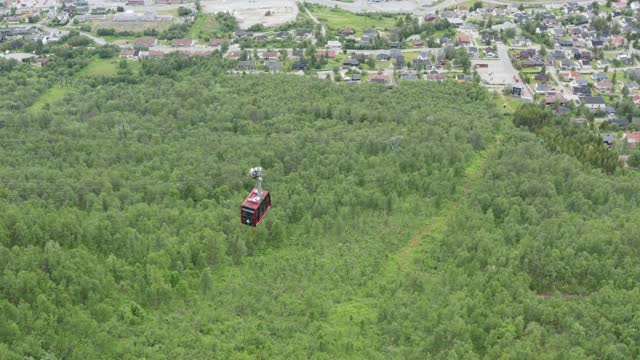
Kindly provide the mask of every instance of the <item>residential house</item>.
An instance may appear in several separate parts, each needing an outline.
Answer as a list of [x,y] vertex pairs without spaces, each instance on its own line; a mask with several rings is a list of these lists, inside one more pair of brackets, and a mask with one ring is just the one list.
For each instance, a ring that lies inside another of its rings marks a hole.
[[378,53],[376,56],[376,60],[381,61],[389,61],[390,59],[390,54],[388,53]]
[[550,79],[549,75],[540,73],[541,74],[537,74],[534,76],[534,80],[540,82],[548,82]]
[[434,21],[438,18],[437,17],[435,14],[431,13],[424,15],[424,20],[430,22]]
[[329,58],[332,59],[336,57],[336,51],[332,50],[319,50],[317,51],[316,52],[316,56],[319,57]]
[[614,124],[618,126],[620,128],[624,128],[628,126],[630,124],[628,120],[626,119],[616,118],[612,118],[607,120],[609,121],[608,122],[613,125]]
[[361,74],[352,74],[352,75],[345,77],[344,81],[345,80],[347,82],[360,82],[361,80]]
[[428,74],[423,78],[428,81],[433,81],[440,82],[446,80],[446,78],[444,74]]
[[309,68],[308,61],[303,59],[302,59],[292,64],[292,69],[295,70],[301,70],[305,71]]
[[457,18],[448,18],[447,21],[452,25],[455,27],[460,27],[464,25],[464,20],[456,17]]
[[580,54],[580,59],[587,60],[591,60],[593,57],[592,53],[588,51],[581,51]]
[[518,36],[511,40],[511,45],[514,46],[529,46],[531,45],[531,41],[528,39],[522,36]]
[[120,58],[133,59],[138,59],[140,56],[140,50],[124,49],[120,51],[120,55],[119,56]]
[[603,80],[596,82],[594,85],[595,88],[601,91],[610,92],[613,88],[613,83],[609,80]]
[[610,148],[613,146],[614,140],[614,134],[610,133],[600,133],[601,138],[602,138],[605,145],[609,148]]
[[558,39],[557,42],[561,47],[569,48],[574,46],[573,41],[568,39]]
[[300,30],[296,30],[296,36],[297,36],[305,38],[311,38],[313,35],[313,31],[310,29],[298,29]]
[[294,49],[293,48],[292,53],[288,58],[294,60],[300,59],[303,55],[304,54],[304,50],[302,49]]
[[353,29],[349,28],[346,28],[341,30],[340,29],[340,33],[345,36],[352,36],[356,33],[355,32]]
[[389,80],[389,79],[388,75],[384,74],[378,74],[369,78],[369,82],[372,82],[382,84],[387,84]]
[[535,91],[535,92],[539,94],[543,94],[547,92],[549,89],[549,87],[547,83],[545,82],[539,82],[536,84]]
[[279,72],[281,71],[282,65],[280,62],[274,61],[265,61],[264,65],[266,70],[270,72]]
[[191,39],[173,39],[172,42],[172,46],[175,47],[190,47],[195,45],[195,40]]
[[628,147],[634,150],[637,146],[639,142],[640,144],[640,131],[638,131],[632,132],[628,131],[623,133],[622,139],[627,141]]
[[332,49],[341,49],[341,45],[340,41],[334,40],[329,40],[327,43],[326,47]]
[[639,80],[640,78],[640,68],[635,68],[631,69],[626,69],[625,72],[629,78],[635,80]]
[[634,81],[630,81],[626,82],[619,82],[618,84],[621,90],[625,87],[630,91],[628,92],[634,92],[638,91],[639,87],[637,83]]
[[134,45],[137,47],[151,47],[156,46],[158,45],[158,41],[157,39],[143,38],[137,38],[135,41]]
[[227,53],[225,56],[226,58],[231,59],[237,60],[238,59],[241,57],[241,52],[239,51],[234,51]]
[[592,75],[592,79],[597,82],[608,79],[608,75],[606,73],[602,72],[597,72],[599,73],[595,73]]
[[574,62],[569,60],[568,60],[565,59],[560,61],[560,68],[563,70],[568,70],[575,67],[576,66]]
[[615,46],[621,47],[625,45],[625,38],[620,36],[616,36],[611,38],[611,43],[614,47]]
[[591,90],[589,86],[587,85],[581,85],[577,86],[572,86],[573,93],[578,96],[591,96]]
[[214,38],[209,40],[209,46],[215,47],[220,46],[226,43],[228,44],[231,41],[228,39],[218,38]]
[[345,59],[342,64],[345,67],[359,66],[360,65],[360,61],[358,59],[350,58],[349,59]]
[[281,54],[277,51],[263,51],[260,55],[260,57],[264,60],[275,60],[279,59],[280,55]]
[[457,40],[457,44],[460,45],[467,45],[471,43],[471,40],[469,36],[461,33],[458,37]]
[[374,29],[368,29],[364,31],[362,36],[360,39],[362,43],[366,43],[373,44],[377,35],[377,31]]
[[578,117],[573,119],[572,118],[572,122],[577,125],[585,125],[589,122],[588,121],[586,118],[582,117]]
[[256,61],[239,61],[237,65],[236,69],[240,71],[255,71],[257,67],[256,65]]
[[251,32],[244,30],[236,30],[235,33],[236,38],[242,38],[253,37],[254,34]]
[[545,64],[545,62],[541,60],[533,59],[529,60],[525,60],[521,62],[522,67],[533,67],[544,66]]
[[414,81],[418,80],[418,76],[416,72],[414,71],[410,71],[412,72],[406,72],[401,75],[401,80],[408,81]]
[[604,110],[606,104],[603,97],[601,96],[583,96],[579,97],[579,102],[584,105],[588,108],[593,111],[596,110]]
[[397,69],[399,69],[403,67],[405,62],[405,59],[403,55],[399,55],[394,58],[394,67]]
[[561,105],[565,105],[566,101],[565,97],[560,93],[556,93],[554,94],[547,94],[544,99],[545,99],[545,104],[547,105],[551,105],[556,103]]
[[399,49],[391,49],[390,52],[390,59],[393,61],[399,57],[403,57],[403,61],[404,59],[404,57],[401,50]]

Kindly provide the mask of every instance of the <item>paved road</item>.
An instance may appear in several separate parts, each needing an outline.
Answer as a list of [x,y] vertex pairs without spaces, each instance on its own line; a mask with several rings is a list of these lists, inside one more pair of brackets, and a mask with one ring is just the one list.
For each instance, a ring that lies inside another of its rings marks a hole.
[[552,79],[556,82],[558,88],[561,92],[564,95],[573,93],[567,89],[564,84],[564,82],[560,81],[556,73],[556,68],[552,68],[547,70],[547,74],[549,74]]
[[42,21],[34,25],[43,31],[50,32],[59,32],[63,35],[68,34],[70,30],[77,31],[81,35],[89,38],[95,42],[100,45],[105,45],[109,43],[106,40],[102,38],[94,36],[88,33],[80,31],[74,28],[69,24],[73,24],[70,20],[68,25],[66,25],[64,30],[57,28],[51,28],[44,25],[45,21],[46,20],[42,20]]

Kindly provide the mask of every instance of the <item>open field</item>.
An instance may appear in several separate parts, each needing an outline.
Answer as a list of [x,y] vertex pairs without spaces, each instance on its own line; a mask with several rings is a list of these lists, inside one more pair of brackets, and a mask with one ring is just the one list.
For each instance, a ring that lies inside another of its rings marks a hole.
[[196,18],[192,25],[189,35],[190,38],[195,39],[199,39],[201,35],[210,36],[211,38],[211,34],[214,33],[218,26],[218,23],[213,14],[199,14]]
[[28,110],[35,111],[43,110],[46,104],[51,104],[54,102],[63,98],[65,93],[70,89],[74,88],[70,86],[59,86],[59,84],[50,88],[45,92],[40,97]]
[[374,15],[373,14],[368,16],[356,14],[339,8],[331,8],[314,5],[306,5],[312,14],[317,17],[319,21],[331,29],[336,29],[351,28],[356,31],[356,35],[361,35],[363,31],[369,28],[375,28],[381,30],[392,28],[395,24],[395,18],[390,16]]
[[[221,1],[202,1],[201,5],[204,13],[209,13],[228,12],[235,16],[241,28],[247,28],[255,24],[264,24],[266,27],[278,25],[292,21],[296,19],[298,12],[296,1],[292,0],[260,0],[259,2],[255,0],[223,0]],[[270,11],[270,15],[265,14]]]
[[[108,76],[115,75],[118,70],[120,60],[116,58],[106,59],[100,59],[96,58],[86,67],[78,75],[95,76]],[[140,61],[130,60],[127,63],[129,69],[135,72],[140,68]]]

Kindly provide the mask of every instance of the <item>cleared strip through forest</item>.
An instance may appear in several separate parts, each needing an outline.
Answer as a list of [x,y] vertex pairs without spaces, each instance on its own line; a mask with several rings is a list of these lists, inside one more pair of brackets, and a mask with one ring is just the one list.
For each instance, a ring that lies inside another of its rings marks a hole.
[[387,264],[381,269],[373,284],[363,287],[364,292],[349,302],[345,302],[334,305],[330,317],[336,328],[350,329],[354,331],[343,331],[341,335],[347,337],[346,342],[357,343],[360,332],[355,327],[366,322],[375,321],[378,310],[376,306],[376,297],[380,292],[376,290],[390,287],[404,279],[412,270],[415,258],[420,252],[416,250],[427,245],[422,240],[446,229],[448,220],[468,198],[473,182],[482,175],[489,155],[499,146],[504,132],[504,127],[511,125],[511,112],[505,108],[503,115],[503,123],[501,128],[495,135],[494,141],[484,149],[478,152],[465,168],[464,184],[455,197],[445,204],[439,214],[428,219],[425,226],[409,239],[408,243],[394,255],[389,257]]

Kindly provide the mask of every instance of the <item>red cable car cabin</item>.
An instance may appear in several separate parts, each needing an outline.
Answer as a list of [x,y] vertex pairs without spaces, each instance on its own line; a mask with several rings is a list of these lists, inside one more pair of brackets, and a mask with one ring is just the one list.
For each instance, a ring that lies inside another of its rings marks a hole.
[[261,222],[263,218],[269,210],[271,206],[271,198],[269,192],[265,190],[262,190],[262,197],[258,198],[258,191],[255,187],[248,196],[241,206],[241,221],[243,224],[255,227]]

